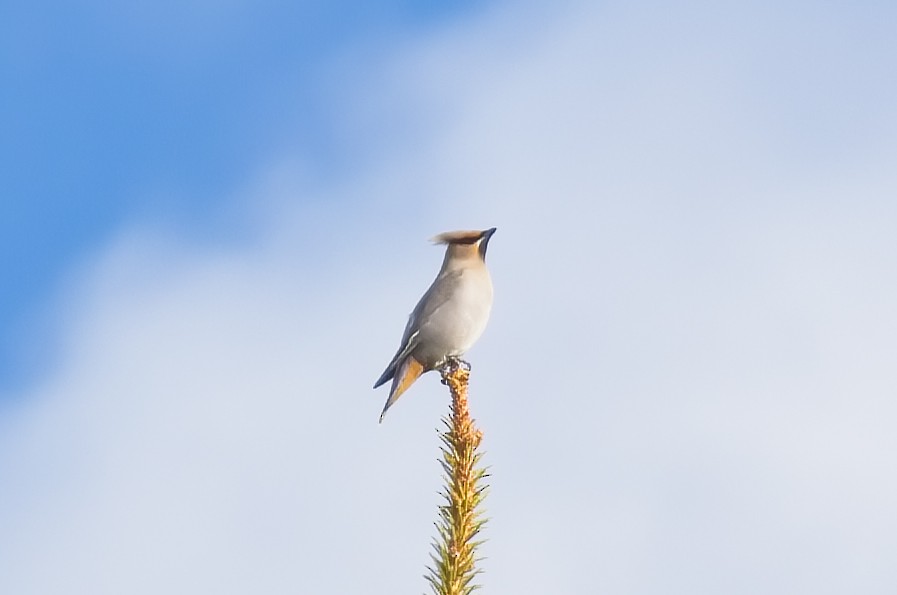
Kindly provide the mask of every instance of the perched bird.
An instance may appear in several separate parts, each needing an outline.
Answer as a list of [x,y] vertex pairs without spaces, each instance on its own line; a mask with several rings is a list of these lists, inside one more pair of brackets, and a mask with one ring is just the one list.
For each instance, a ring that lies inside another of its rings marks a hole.
[[487,246],[496,228],[481,231],[455,231],[443,233],[433,238],[433,243],[447,245],[443,264],[435,280],[409,316],[398,351],[373,387],[377,388],[392,379],[389,395],[380,417],[381,424],[387,410],[423,373],[442,367],[448,359],[462,356],[481,335],[488,321],[493,299],[493,287],[485,262]]

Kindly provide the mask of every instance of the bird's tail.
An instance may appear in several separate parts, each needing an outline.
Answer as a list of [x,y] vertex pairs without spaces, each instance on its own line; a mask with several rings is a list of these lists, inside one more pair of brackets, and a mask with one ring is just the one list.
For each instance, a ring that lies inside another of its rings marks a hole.
[[401,362],[395,375],[392,383],[389,396],[386,402],[380,417],[381,424],[386,412],[398,399],[420,376],[424,371],[423,365],[412,356],[408,356]]

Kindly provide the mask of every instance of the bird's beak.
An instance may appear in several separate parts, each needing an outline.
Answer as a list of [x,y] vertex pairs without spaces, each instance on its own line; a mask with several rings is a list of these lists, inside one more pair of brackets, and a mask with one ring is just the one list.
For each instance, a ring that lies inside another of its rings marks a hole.
[[497,228],[491,228],[482,232],[481,237],[478,244],[478,251],[481,259],[485,260],[486,253],[488,244],[491,237],[495,232]]

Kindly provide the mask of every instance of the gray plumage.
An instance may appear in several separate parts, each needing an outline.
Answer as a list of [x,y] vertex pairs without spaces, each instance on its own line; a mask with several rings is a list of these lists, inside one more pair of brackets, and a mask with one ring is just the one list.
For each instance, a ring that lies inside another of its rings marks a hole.
[[447,244],[444,261],[436,278],[409,316],[398,350],[374,386],[376,388],[392,379],[390,393],[380,418],[381,422],[387,410],[421,374],[442,366],[448,358],[461,356],[473,345],[483,332],[489,317],[493,296],[491,279],[485,264],[486,247],[496,228],[481,231],[463,231],[443,233],[434,238],[434,242]]

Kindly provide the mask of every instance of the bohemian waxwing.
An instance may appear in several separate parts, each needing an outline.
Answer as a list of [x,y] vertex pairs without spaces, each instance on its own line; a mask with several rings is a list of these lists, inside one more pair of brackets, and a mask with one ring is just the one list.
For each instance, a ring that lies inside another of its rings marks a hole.
[[437,277],[409,316],[398,351],[373,387],[377,388],[392,378],[389,395],[380,417],[381,423],[387,410],[423,373],[442,367],[447,359],[461,357],[482,334],[488,320],[493,299],[493,289],[485,258],[488,243],[497,228],[482,231],[456,231],[443,233],[433,238],[434,243],[447,245],[445,257]]

